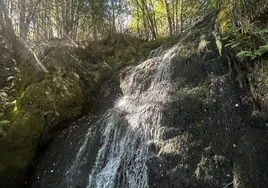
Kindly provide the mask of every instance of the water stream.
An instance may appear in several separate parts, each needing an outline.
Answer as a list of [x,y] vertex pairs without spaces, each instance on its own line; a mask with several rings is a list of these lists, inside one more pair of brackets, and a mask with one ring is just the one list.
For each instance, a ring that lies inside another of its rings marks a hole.
[[[147,60],[137,66],[130,68],[123,73],[120,85],[123,94],[115,104],[113,108],[108,110],[99,121],[90,127],[82,145],[75,159],[65,175],[68,187],[74,187],[81,180],[81,176],[88,176],[85,180],[86,188],[109,188],[118,187],[141,188],[148,187],[147,180],[148,180],[146,162],[153,155],[149,150],[149,146],[150,142],[159,140],[159,133],[160,129],[163,105],[170,100],[169,92],[173,90],[170,82],[171,60],[179,47],[175,46],[165,51],[157,51],[158,55]],[[92,154],[97,151],[97,155]]]
[[[208,21],[204,20],[178,38],[179,44],[167,49],[162,48],[152,51],[147,60],[136,66],[125,68],[120,75],[120,92],[117,83],[114,92],[122,93],[113,106],[100,116],[93,117],[89,115],[76,121],[67,129],[60,133],[44,151],[41,155],[30,183],[31,188],[59,188],[144,188],[211,187],[215,188],[230,187],[265,187],[267,183],[267,130],[263,131],[265,124],[263,118],[252,114],[252,106],[245,100],[250,100],[251,96],[240,88],[232,70],[232,63],[228,54],[220,55],[213,35],[214,27],[211,17],[206,17]],[[205,48],[200,48],[200,40],[206,35],[207,44]],[[107,110],[106,105],[99,105]],[[113,98],[113,94],[105,98]],[[107,88],[112,89],[112,84]]]

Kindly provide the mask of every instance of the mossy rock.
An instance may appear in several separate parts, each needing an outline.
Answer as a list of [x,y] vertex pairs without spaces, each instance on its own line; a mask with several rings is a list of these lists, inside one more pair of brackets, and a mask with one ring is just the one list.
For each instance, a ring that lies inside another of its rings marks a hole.
[[0,158],[0,183],[5,185],[5,183],[10,184],[17,183],[13,181],[17,178],[24,173],[35,155],[40,133],[43,131],[44,122],[39,113],[36,114],[23,111],[21,111],[14,119],[12,124],[11,124],[4,137],[0,139],[0,149],[1,153]]
[[[15,85],[17,93],[13,96],[15,100],[9,104],[3,116],[0,120],[0,185],[9,185],[19,177],[23,177],[23,173],[25,172],[32,161],[40,144],[45,144],[51,137],[50,132],[55,129],[58,130],[57,126],[62,122],[69,119],[77,117],[80,115],[86,100],[85,97],[84,84],[81,80],[78,70],[87,72],[81,67],[82,62],[75,59],[75,57],[60,55],[51,52],[49,56],[43,62],[50,71],[49,73],[40,72],[38,68],[34,66],[27,67],[21,65],[17,77],[17,84]],[[26,65],[32,65],[29,61]],[[107,68],[104,72],[107,74]]]
[[[48,129],[51,129],[55,125],[63,120],[74,117],[78,116],[81,112],[83,104],[85,99],[80,83],[79,77],[75,74],[69,73],[63,77],[58,75],[53,77],[53,79],[45,79],[39,83],[30,85],[25,91],[18,99],[18,111],[23,110],[26,110],[31,112],[35,111],[41,115],[46,119],[47,123]],[[16,112],[14,113],[20,113]]]
[[1,128],[2,132],[0,139],[0,150],[1,154],[0,159],[0,175],[5,174],[12,177],[13,172],[26,170],[35,155],[37,147],[40,143],[44,143],[50,139],[46,137],[52,129],[61,122],[68,119],[76,117],[81,114],[85,99],[80,83],[79,77],[69,72],[64,78],[59,76],[52,79],[45,79],[39,83],[35,83],[29,86],[14,103],[14,104],[10,109],[13,116],[9,121],[1,121]]

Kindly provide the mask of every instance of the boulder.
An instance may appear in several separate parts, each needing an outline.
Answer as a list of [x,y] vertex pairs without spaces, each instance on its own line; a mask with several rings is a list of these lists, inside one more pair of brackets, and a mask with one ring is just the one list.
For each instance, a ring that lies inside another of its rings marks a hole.
[[0,186],[9,186],[13,187],[17,186],[19,182],[22,182],[24,174],[33,160],[39,147],[44,146],[53,136],[57,130],[63,128],[61,123],[79,117],[87,105],[87,109],[92,109],[97,97],[94,96],[103,80],[108,79],[112,74],[113,70],[106,62],[97,62],[96,64],[97,59],[92,60],[88,58],[84,58],[89,52],[81,48],[76,48],[63,45],[57,48],[52,48],[45,53],[40,55],[40,61],[47,71],[46,73],[37,64],[34,60],[28,57],[24,58],[19,65],[18,72],[15,79],[15,88],[16,92],[13,97],[14,101],[9,103],[4,115],[1,117],[0,126]]

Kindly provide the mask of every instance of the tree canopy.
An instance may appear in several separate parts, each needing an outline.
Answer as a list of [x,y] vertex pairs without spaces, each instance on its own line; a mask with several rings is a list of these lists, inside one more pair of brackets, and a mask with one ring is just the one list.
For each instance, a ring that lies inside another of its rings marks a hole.
[[224,31],[228,28],[236,26],[241,26],[245,32],[250,25],[261,18],[266,20],[265,12],[268,7],[268,2],[264,0],[166,0],[50,0],[46,1],[38,0],[0,0],[0,28],[1,46],[7,41],[14,49],[17,45],[18,38],[30,42],[37,42],[53,39],[68,39],[74,41],[96,41],[122,33],[148,40],[167,37],[179,34],[194,24],[201,19],[211,11],[219,11],[219,19],[220,31]]

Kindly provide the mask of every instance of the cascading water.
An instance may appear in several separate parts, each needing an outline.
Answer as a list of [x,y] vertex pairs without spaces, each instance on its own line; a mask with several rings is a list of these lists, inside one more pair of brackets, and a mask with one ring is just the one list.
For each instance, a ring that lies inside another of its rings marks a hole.
[[[120,86],[123,92],[123,96],[117,101],[114,107],[106,112],[102,119],[89,129],[83,144],[80,149],[73,164],[66,173],[66,177],[69,187],[74,187],[81,176],[85,171],[81,169],[90,168],[86,185],[89,188],[101,188],[124,187],[142,188],[147,186],[147,173],[146,162],[151,156],[149,149],[149,142],[159,140],[158,133],[161,122],[161,113],[163,104],[169,101],[169,93],[172,89],[170,82],[170,66],[171,60],[179,47],[175,46],[174,47],[161,53],[157,56],[149,59],[139,65],[128,70],[124,74]],[[96,144],[96,140],[100,140],[96,158],[92,160],[92,145]],[[101,135],[96,139],[97,135],[98,130]],[[89,160],[94,161],[90,166]]]
[[[230,187],[267,187],[267,131],[263,132],[264,120],[260,117],[253,115],[251,109],[244,99],[249,100],[248,93],[241,90],[234,78],[231,59],[224,49],[221,56],[213,35],[215,27],[215,16],[209,15],[194,27],[185,32],[178,38],[179,44],[165,51],[160,48],[152,52],[147,60],[137,66],[128,68],[121,73],[120,86],[123,94],[109,110],[94,124],[95,116],[87,116],[76,121],[67,129],[58,134],[41,157],[35,173],[32,177],[31,188],[55,188],[142,188],[211,187],[215,188]],[[110,87],[106,90],[104,86],[105,94],[110,92]],[[91,126],[85,134],[88,125]],[[204,46],[204,35],[206,45]]]

